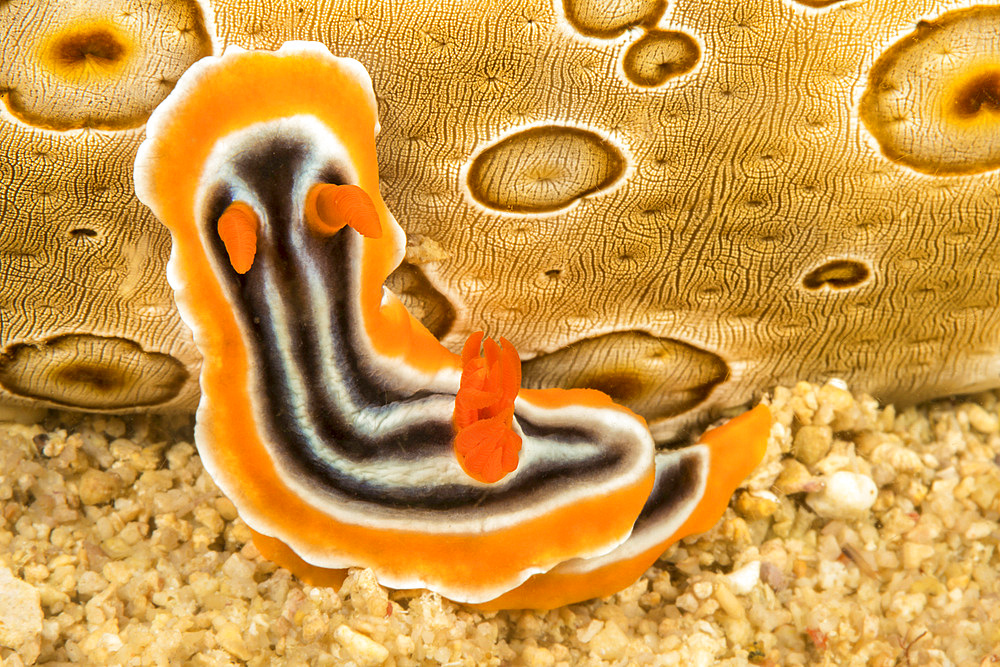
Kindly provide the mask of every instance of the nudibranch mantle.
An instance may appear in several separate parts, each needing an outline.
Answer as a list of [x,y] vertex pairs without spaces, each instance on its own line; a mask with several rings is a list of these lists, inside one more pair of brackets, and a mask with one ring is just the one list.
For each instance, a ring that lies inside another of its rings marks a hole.
[[[289,42],[276,52],[253,52],[231,47],[221,57],[206,57],[190,68],[151,117],[135,163],[136,194],[172,232],[173,246],[167,274],[180,312],[204,358],[195,437],[205,467],[260,537],[262,550],[300,574],[357,566],[371,567],[382,584],[398,588],[429,588],[457,601],[505,606],[550,606],[606,593],[627,572],[651,564],[643,534],[655,534],[652,550],[661,549],[708,504],[717,518],[735,486],[761,458],[768,428],[756,428],[739,457],[706,456],[702,447],[657,454],[644,420],[591,390],[519,390],[508,428],[522,441],[516,467],[494,484],[472,478],[455,457],[453,415],[462,375],[462,359],[442,346],[383,284],[404,256],[405,236],[380,197],[374,140],[378,129],[375,99],[367,72],[354,60],[334,57],[322,44]],[[359,225],[309,223],[305,205],[313,188],[350,185],[368,199],[351,215],[377,215]],[[218,221],[234,205],[240,210],[239,242],[252,241],[256,251],[235,260],[220,236]],[[738,477],[715,499],[706,496],[718,463]],[[676,509],[665,522],[658,518],[667,507]],[[555,581],[573,600],[551,590]]]

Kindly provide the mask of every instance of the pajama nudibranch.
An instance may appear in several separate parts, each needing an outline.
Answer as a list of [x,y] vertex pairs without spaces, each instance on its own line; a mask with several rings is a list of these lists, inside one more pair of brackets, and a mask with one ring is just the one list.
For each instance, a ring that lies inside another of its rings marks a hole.
[[547,607],[612,592],[636,577],[671,540],[717,521],[734,488],[761,458],[771,419],[763,406],[729,428],[724,456],[712,442],[658,454],[643,420],[596,390],[519,390],[519,360],[507,342],[471,340],[463,358],[445,349],[383,285],[404,254],[405,236],[379,196],[375,143],[378,123],[371,81],[359,62],[334,56],[320,43],[289,42],[276,52],[253,52],[231,47],[220,57],[205,57],[190,68],[151,117],[135,163],[136,193],[172,233],[173,245],[167,274],[180,312],[204,358],[195,439],[206,468],[256,534],[261,552],[310,580],[335,584],[343,567],[370,566],[382,584],[397,588],[428,588],[456,601],[497,606]]

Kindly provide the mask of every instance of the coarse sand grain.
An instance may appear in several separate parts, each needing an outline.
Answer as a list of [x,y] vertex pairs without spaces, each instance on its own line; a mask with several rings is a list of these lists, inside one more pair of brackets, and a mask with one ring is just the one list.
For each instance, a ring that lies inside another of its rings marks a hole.
[[132,418],[8,410],[0,427],[0,653],[3,667],[23,665],[526,665],[534,667],[589,665],[989,665],[1000,661],[1000,393],[990,392],[896,411],[835,383],[777,388],[769,397],[775,419],[767,456],[711,532],[675,544],[639,581],[617,595],[548,611],[474,612],[424,591],[386,591],[368,570],[354,569],[340,590],[308,587],[258,554],[244,525],[200,465],[189,417],[140,416]]

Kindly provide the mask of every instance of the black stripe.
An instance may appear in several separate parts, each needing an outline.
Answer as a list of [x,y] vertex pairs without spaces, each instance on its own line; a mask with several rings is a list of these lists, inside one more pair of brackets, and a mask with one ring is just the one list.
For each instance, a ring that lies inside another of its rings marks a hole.
[[[451,455],[453,431],[450,419],[427,418],[391,435],[375,437],[357,430],[328,393],[321,372],[326,363],[336,364],[355,403],[367,410],[393,410],[406,403],[416,404],[439,397],[426,391],[405,396],[383,382],[365,376],[354,348],[363,328],[347,296],[359,289],[352,276],[352,266],[361,259],[353,255],[350,229],[322,238],[292,221],[299,220],[291,193],[311,149],[306,141],[276,136],[236,155],[235,172],[254,191],[264,208],[263,229],[259,233],[257,255],[250,271],[242,276],[231,270],[225,250],[215,231],[215,222],[235,196],[231,187],[221,182],[211,194],[206,229],[221,282],[238,309],[250,356],[265,387],[257,414],[283,462],[314,487],[332,496],[369,502],[380,507],[441,511],[489,515],[501,509],[527,506],[578,483],[597,483],[628,469],[634,442],[606,442],[602,453],[581,464],[554,461],[523,472],[511,488],[450,485],[412,487],[362,482],[329,466],[317,456],[302,427],[285,407],[300,401],[323,446],[356,463],[378,460],[413,461],[436,455]],[[319,332],[311,310],[306,273],[317,270],[329,289],[331,332]],[[587,445],[604,436],[583,426],[563,430],[537,425],[517,416],[525,435]],[[274,299],[280,300],[290,312],[288,333],[295,365],[286,369],[279,355],[278,333],[269,312]],[[319,335],[332,336],[335,360],[320,359]],[[345,182],[335,164],[323,171],[328,182]],[[305,385],[305,395],[293,395],[291,372]],[[308,236],[305,255],[293,245]],[[274,284],[277,293],[267,291],[266,278]]]
[[655,484],[648,499],[634,526],[633,535],[646,528],[651,528],[670,519],[682,504],[691,500],[699,500],[698,489],[708,473],[706,457],[697,450],[682,451],[680,456],[665,465],[658,461]]

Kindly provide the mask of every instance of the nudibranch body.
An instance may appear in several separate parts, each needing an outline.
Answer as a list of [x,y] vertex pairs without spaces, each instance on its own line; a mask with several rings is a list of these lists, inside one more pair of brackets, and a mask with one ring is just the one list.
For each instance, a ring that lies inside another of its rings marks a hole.
[[471,340],[464,359],[443,347],[383,284],[403,256],[405,236],[380,198],[374,139],[379,126],[370,78],[358,62],[333,56],[320,44],[293,42],[272,53],[229,48],[222,57],[205,58],[190,68],[151,117],[136,162],[136,192],[173,234],[168,276],[182,316],[204,358],[195,437],[206,468],[257,534],[262,552],[301,575],[329,584],[348,566],[371,567],[382,584],[398,588],[426,587],[454,600],[496,606],[546,607],[613,592],[645,569],[668,543],[717,519],[736,485],[761,458],[770,422],[764,407],[752,412],[723,456],[712,442],[658,454],[643,420],[595,390],[519,390],[519,362],[510,344]]

